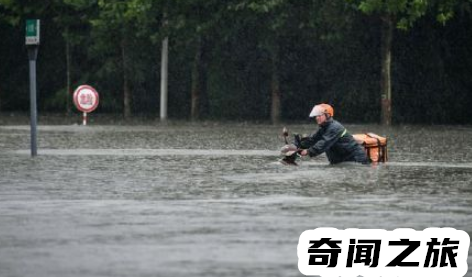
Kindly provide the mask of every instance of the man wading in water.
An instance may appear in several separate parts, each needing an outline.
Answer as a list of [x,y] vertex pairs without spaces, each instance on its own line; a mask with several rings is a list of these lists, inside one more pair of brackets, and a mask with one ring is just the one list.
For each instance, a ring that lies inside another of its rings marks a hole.
[[346,128],[337,121],[333,119],[334,114],[334,110],[329,104],[320,104],[314,106],[309,116],[311,118],[315,118],[319,127],[318,131],[308,137],[301,140],[300,143],[299,148],[304,149],[298,151],[301,156],[306,156],[315,157],[325,152],[330,163],[331,164],[335,164],[349,161],[362,163],[366,164],[370,162],[362,146],[358,144],[351,134],[347,132]]

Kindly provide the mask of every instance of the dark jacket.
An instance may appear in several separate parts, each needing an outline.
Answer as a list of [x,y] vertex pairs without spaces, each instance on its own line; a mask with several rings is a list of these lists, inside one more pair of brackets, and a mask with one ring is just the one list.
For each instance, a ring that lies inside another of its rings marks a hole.
[[316,133],[312,134],[308,139],[304,141],[302,148],[308,149],[310,157],[313,157],[321,154],[325,152],[330,163],[335,164],[342,162],[349,161],[364,163],[368,163],[369,161],[364,150],[355,140],[352,135],[348,133],[344,126],[335,120],[329,118],[319,129]]

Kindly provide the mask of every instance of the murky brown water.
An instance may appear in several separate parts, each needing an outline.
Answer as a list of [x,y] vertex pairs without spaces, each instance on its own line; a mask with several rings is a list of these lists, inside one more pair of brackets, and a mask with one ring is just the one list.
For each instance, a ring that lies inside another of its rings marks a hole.
[[[283,143],[279,135],[282,126],[239,124],[173,124],[146,126],[39,126],[39,156],[33,159],[29,155],[29,126],[0,126],[0,276],[298,276],[302,276],[297,267],[297,245],[299,235],[305,230],[320,227],[393,229],[407,226],[419,230],[429,227],[454,227],[472,234],[472,127],[425,127],[417,126],[382,128],[378,126],[347,125],[352,133],[370,131],[389,136],[390,161],[387,165],[373,166],[350,165],[328,166],[325,156],[302,161],[299,167],[286,167],[277,163],[278,150]],[[312,132],[313,125],[289,125],[290,130],[306,133]],[[468,263],[472,266],[472,255],[470,251]]]

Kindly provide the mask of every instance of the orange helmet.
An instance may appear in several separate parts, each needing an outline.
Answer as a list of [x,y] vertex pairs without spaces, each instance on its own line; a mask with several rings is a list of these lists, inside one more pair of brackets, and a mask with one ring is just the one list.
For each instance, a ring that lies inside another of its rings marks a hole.
[[322,103],[323,104],[315,105],[313,108],[309,116],[310,117],[314,117],[319,116],[323,114],[329,114],[332,118],[334,115],[334,110],[330,105]]

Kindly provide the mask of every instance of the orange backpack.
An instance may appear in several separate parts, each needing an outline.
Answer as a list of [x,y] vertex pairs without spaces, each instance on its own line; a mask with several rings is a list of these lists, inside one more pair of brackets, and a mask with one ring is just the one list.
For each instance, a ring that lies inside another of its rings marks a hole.
[[354,134],[353,136],[356,141],[363,146],[369,159],[374,163],[381,162],[385,163],[388,159],[387,148],[387,138],[379,136],[373,133],[368,133],[364,134]]

